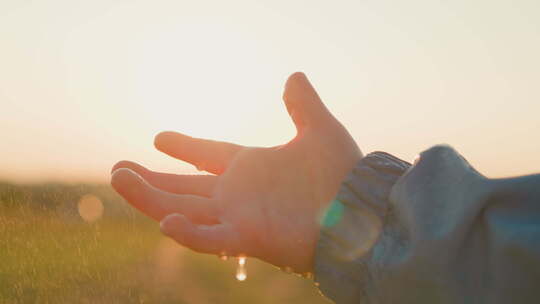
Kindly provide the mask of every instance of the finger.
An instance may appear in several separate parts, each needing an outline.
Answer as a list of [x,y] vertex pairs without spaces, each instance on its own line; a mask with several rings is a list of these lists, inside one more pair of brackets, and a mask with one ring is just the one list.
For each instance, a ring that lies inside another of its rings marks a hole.
[[136,163],[129,161],[120,161],[113,167],[112,172],[121,168],[127,168],[137,173],[145,180],[153,186],[167,192],[178,194],[190,194],[210,197],[217,182],[217,177],[212,175],[180,175],[155,172],[148,169]]
[[182,215],[178,214],[172,214],[163,219],[160,224],[161,230],[164,234],[176,240],[177,242],[198,252],[204,253],[230,255],[234,256],[240,254],[238,251],[239,245],[239,240],[238,235],[229,224],[205,225],[197,225],[193,223],[188,219]]
[[216,205],[210,199],[192,195],[181,195],[164,192],[148,184],[145,180],[132,170],[125,168],[121,168],[113,172],[111,179],[111,183],[114,189],[132,205],[145,214],[159,221],[169,214],[175,213],[179,213],[183,214],[192,220],[205,223],[214,223],[216,217],[217,209]]
[[286,83],[283,96],[287,109],[297,128],[298,132],[300,132],[307,126],[314,126],[321,125],[333,117],[323,103],[315,90],[305,75],[300,72],[296,72],[289,77]]
[[237,152],[244,147],[229,143],[190,137],[176,132],[161,132],[155,138],[155,145],[157,149],[171,156],[188,162],[196,166],[199,170],[203,170],[215,174],[220,174],[224,172],[230,162],[234,157]]

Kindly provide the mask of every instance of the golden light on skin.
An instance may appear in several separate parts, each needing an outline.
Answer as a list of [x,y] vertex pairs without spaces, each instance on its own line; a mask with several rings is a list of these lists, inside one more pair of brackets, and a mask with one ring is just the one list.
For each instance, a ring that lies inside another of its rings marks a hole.
[[93,195],[85,195],[79,200],[78,205],[78,210],[79,214],[84,221],[91,223],[96,221],[101,218],[103,214],[104,208],[102,201],[97,197]]

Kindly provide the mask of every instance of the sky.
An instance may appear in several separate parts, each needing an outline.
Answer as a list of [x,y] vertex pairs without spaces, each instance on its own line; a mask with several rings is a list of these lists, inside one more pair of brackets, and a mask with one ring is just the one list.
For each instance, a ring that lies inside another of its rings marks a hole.
[[283,85],[288,75],[296,71],[305,72],[331,111],[348,129],[364,153],[383,150],[410,161],[420,152],[435,144],[446,143],[452,145],[481,172],[490,177],[503,177],[540,172],[540,1],[528,1],[419,1],[312,1],[210,1],[154,0],[150,1],[0,0],[0,179],[18,182],[60,181],[65,182],[107,182],[111,165],[122,159],[134,160],[157,171],[195,174],[195,168],[160,153],[153,148],[153,136],[161,130],[175,130],[189,135],[255,146],[270,146],[286,143],[296,132],[281,101]]

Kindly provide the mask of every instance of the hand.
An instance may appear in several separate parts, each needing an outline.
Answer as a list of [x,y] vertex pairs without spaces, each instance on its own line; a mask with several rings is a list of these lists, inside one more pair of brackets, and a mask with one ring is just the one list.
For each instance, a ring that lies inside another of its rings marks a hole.
[[314,252],[320,229],[319,218],[337,193],[340,183],[362,155],[348,131],[331,115],[303,73],[295,73],[289,77],[285,87],[284,98],[287,109],[297,128],[297,136],[285,145],[270,148],[248,147],[227,143],[194,138],[171,132],[159,133],[154,140],[157,149],[171,156],[190,163],[214,175],[177,175],[153,172],[132,162],[122,161],[114,166],[111,182],[113,187],[131,204],[147,215],[161,222],[161,230],[179,243],[199,252],[235,256],[254,256],[280,267],[289,267],[300,273],[312,271]]

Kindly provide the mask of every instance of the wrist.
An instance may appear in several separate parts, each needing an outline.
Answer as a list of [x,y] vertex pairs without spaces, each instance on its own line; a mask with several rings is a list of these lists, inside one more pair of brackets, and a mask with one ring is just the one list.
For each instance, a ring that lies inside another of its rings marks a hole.
[[337,288],[368,280],[369,274],[365,271],[364,262],[371,254],[371,250],[379,239],[389,208],[389,196],[391,189],[399,177],[401,177],[411,165],[384,152],[374,152],[361,159],[343,181],[334,201],[327,209],[322,222],[315,254],[315,276],[323,293],[337,302],[352,298],[360,298],[356,295],[334,294],[333,290],[345,289],[361,293],[362,288],[358,286],[350,286],[351,288]]

